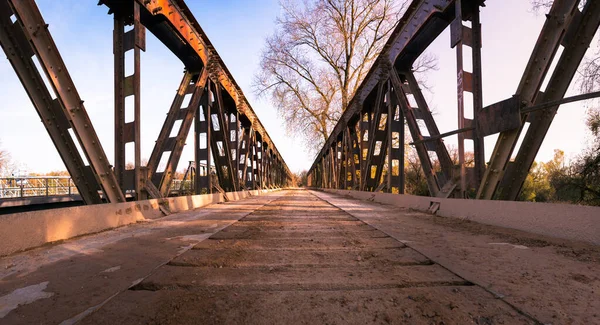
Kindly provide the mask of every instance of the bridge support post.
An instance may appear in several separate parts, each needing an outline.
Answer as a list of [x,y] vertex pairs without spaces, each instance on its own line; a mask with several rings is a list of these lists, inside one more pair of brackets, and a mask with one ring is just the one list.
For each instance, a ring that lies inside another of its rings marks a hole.
[[[141,81],[140,52],[145,49],[145,28],[140,21],[140,5],[136,2],[132,2],[131,12],[126,10],[114,12],[114,32],[113,36],[115,100],[115,173],[122,190],[135,190],[135,196],[137,200],[147,199],[147,195],[142,192],[145,186],[143,180],[147,178],[141,174],[141,139],[140,120],[141,106],[140,87]],[[126,76],[125,65],[126,52],[133,50],[133,74]],[[126,146],[133,142],[133,166],[128,166],[127,160],[132,158],[127,156]],[[133,29],[125,32],[125,25],[133,25]],[[128,98],[132,98],[133,102],[127,103]],[[133,21],[129,20],[132,13]]]
[[[480,135],[477,116],[482,108],[481,53],[481,26],[479,22],[479,3],[473,1],[463,5],[463,0],[455,0],[455,19],[451,25],[451,46],[456,47],[457,69],[458,129],[475,128],[471,131],[458,133],[458,162],[460,170],[459,177],[459,197],[464,198],[468,197],[468,191],[473,183],[479,184],[485,170],[485,159],[483,139]],[[474,163],[473,161],[474,172],[469,178],[465,158],[465,140],[473,140]],[[472,71],[465,71],[464,64],[463,45],[472,48]],[[472,107],[473,119],[465,118],[465,93],[472,93]],[[462,24],[468,17],[472,23],[470,28]]]
[[212,99],[212,94],[209,87],[207,88],[200,100],[200,105],[196,106],[195,123],[195,129],[194,140],[196,173],[195,174],[195,194],[208,194],[212,193],[211,178],[211,148],[210,144],[211,140],[211,106],[209,103]]
[[387,103],[388,113],[387,117],[388,125],[388,146],[387,150],[388,154],[387,190],[388,193],[404,194],[405,172],[404,173],[405,150],[404,115],[400,109],[395,91],[390,80],[390,85],[387,97],[388,99]]

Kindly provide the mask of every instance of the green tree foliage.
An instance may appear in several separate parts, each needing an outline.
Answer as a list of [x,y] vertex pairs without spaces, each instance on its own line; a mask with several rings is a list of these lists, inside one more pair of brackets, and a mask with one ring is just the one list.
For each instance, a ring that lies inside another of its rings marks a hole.
[[564,166],[564,152],[561,150],[555,150],[553,159],[545,163],[534,162],[534,163],[524,183],[520,194],[519,199],[523,201],[544,202],[552,201],[555,197],[556,191],[552,183],[552,181],[565,175],[566,168]]
[[593,136],[590,145],[574,161],[563,173],[556,173],[551,178],[552,185],[556,190],[556,201],[564,201],[573,203],[600,206],[600,109],[594,109],[588,115],[587,124]]

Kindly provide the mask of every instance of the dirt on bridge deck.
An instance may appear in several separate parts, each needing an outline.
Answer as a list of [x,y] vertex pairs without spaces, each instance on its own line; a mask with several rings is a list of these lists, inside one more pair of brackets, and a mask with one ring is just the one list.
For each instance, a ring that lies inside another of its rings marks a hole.
[[[60,323],[71,324],[471,324],[600,324],[600,249],[594,246],[556,241],[510,230],[442,218],[389,206],[354,200],[319,192],[290,190],[242,201],[223,204],[167,218],[156,223],[137,225],[3,258],[0,264],[12,263],[0,277],[0,324]],[[22,295],[33,297],[17,307],[13,301]],[[41,263],[40,269],[31,268],[36,261]],[[44,251],[55,258],[43,258]]]

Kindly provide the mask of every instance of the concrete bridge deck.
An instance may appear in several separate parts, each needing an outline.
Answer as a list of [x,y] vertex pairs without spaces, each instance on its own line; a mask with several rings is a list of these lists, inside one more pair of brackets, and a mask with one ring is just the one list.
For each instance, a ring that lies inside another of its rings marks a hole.
[[405,209],[318,192],[302,190],[286,190],[235,202],[224,203],[42,247],[0,259],[0,324],[364,324],[600,324],[600,247],[585,244],[542,237],[512,230],[434,216]]

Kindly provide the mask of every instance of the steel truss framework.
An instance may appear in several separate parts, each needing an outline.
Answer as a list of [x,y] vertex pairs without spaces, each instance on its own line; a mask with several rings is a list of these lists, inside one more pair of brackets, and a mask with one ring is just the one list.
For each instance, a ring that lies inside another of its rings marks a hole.
[[[404,193],[404,128],[405,122],[423,169],[431,196],[464,198],[516,200],[560,103],[576,100],[563,98],[600,24],[600,0],[589,0],[581,7],[579,0],[555,0],[545,22],[515,95],[503,101],[484,108],[482,102],[481,52],[482,40],[479,11],[485,0],[413,0],[376,61],[320,152],[308,173],[309,185],[315,187]],[[433,41],[449,26],[451,34],[450,46],[456,49],[457,67],[457,103],[458,129],[441,135],[412,70],[414,62]],[[458,135],[458,165],[453,162],[442,139],[451,135]],[[498,132],[499,136],[490,161],[486,163],[483,141],[484,137]],[[474,164],[468,167],[465,161],[465,141],[473,141]],[[473,119],[464,118],[467,97],[473,110]],[[553,60],[558,63],[550,76],[548,74]],[[546,89],[542,93],[541,88],[547,75],[549,79]],[[597,92],[576,99],[598,97]],[[515,149],[521,135],[523,139],[521,146]],[[560,46],[565,48],[555,61]],[[464,70],[469,60],[472,71]],[[463,51],[468,46],[472,51]]]
[[[210,193],[216,190],[235,191],[245,189],[262,189],[288,186],[291,181],[291,173],[236,82],[183,0],[101,0],[99,4],[108,7],[114,19],[114,27],[115,155],[114,168],[109,162],[74,84],[34,0],[0,0],[0,43],[35,107],[82,197],[87,204],[107,202],[124,202],[127,194],[139,199],[167,197],[189,131],[194,127],[195,137],[195,159],[193,171],[195,194]],[[147,165],[141,166],[140,93],[140,52],[145,50],[145,36],[147,28],[185,64],[185,72]],[[126,99],[133,97],[133,121],[125,121]],[[133,50],[133,74],[125,75],[126,54]],[[126,157],[125,146],[133,142],[133,157]],[[125,162],[134,160],[134,168],[127,171]],[[44,83],[44,77],[48,79],[49,87]],[[186,105],[186,96],[190,97]]]

